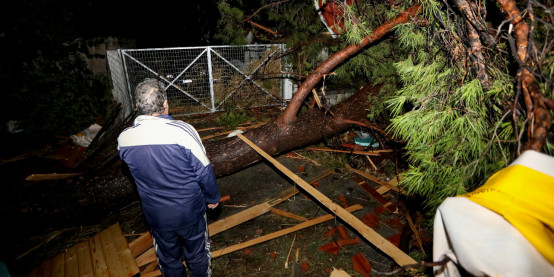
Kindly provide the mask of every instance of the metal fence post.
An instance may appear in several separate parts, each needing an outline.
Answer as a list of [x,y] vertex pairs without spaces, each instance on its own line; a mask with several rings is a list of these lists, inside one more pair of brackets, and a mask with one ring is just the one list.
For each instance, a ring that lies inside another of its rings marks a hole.
[[207,62],[208,66],[209,82],[210,89],[211,105],[211,113],[214,113],[216,110],[215,105],[215,101],[214,86],[213,81],[212,68],[211,55],[212,49],[211,47],[207,47],[208,51],[207,52]]

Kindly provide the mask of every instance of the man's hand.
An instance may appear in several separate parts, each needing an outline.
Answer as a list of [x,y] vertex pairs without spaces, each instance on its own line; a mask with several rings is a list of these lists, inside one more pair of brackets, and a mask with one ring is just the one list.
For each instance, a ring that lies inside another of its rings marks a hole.
[[207,207],[211,209],[215,209],[219,204],[220,203],[216,203],[214,204],[207,204]]

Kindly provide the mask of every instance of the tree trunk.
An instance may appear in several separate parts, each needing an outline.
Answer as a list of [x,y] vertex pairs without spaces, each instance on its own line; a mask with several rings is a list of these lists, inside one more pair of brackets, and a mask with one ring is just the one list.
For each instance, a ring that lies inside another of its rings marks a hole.
[[[354,95],[331,108],[329,113],[318,109],[310,111],[297,117],[287,125],[285,129],[280,128],[274,121],[258,128],[247,131],[243,135],[253,142],[270,155],[276,155],[323,140],[326,137],[331,137],[336,134],[344,131],[353,126],[352,121],[360,121],[366,118],[366,109],[370,104],[367,95],[378,93],[378,87],[366,86]],[[259,154],[237,137],[232,137],[212,143],[205,143],[207,154],[213,166],[217,176],[231,174],[263,159]]]
[[[363,121],[366,117],[365,109],[369,106],[368,99],[369,93],[377,93],[378,89],[370,86],[366,86],[353,96],[332,108],[330,113],[320,110],[314,110],[300,116],[297,115],[306,97],[322,78],[338,65],[357,53],[366,46],[380,39],[396,26],[408,22],[420,12],[421,6],[417,4],[402,12],[374,30],[370,36],[363,39],[359,45],[350,45],[339,51],[322,63],[301,85],[282,114],[276,120],[261,127],[247,132],[243,135],[253,142],[270,155],[276,155],[303,146],[317,142],[323,139],[344,131],[351,127],[357,121]],[[217,176],[227,175],[235,172],[262,159],[255,151],[238,138],[234,137],[221,141],[206,144],[206,150]]]

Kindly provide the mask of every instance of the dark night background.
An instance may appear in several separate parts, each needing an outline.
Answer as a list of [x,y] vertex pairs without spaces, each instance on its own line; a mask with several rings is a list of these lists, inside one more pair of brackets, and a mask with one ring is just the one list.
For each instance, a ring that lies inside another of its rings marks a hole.
[[43,1],[15,1],[11,0],[0,3],[1,23],[0,28],[0,84],[4,107],[0,112],[0,123],[2,127],[0,158],[5,159],[14,154],[9,141],[15,139],[5,135],[8,120],[17,120],[23,132],[14,140],[20,141],[24,135],[32,136],[34,141],[55,136],[67,136],[82,130],[106,115],[113,99],[109,90],[110,82],[106,76],[93,76],[82,62],[75,58],[80,53],[87,53],[86,47],[97,44],[107,37],[114,37],[123,40],[133,41],[136,48],[155,48],[218,45],[212,38],[215,34],[219,13],[216,0],[207,0],[151,2],[94,0],[90,1],[49,0]]
[[[23,179],[32,173],[67,172],[67,168],[59,167],[54,160],[43,159],[62,141],[70,145],[69,136],[108,116],[113,103],[109,80],[106,76],[96,76],[89,72],[85,63],[75,57],[87,52],[85,47],[101,42],[108,36],[133,41],[137,48],[157,48],[213,45],[218,43],[212,40],[219,15],[216,0],[208,0],[151,2],[123,1],[69,1],[65,0],[19,1],[10,0],[0,3],[0,90],[3,107],[0,111],[0,172],[2,185],[0,215],[3,242],[0,248],[0,260],[9,264],[15,256],[21,254],[21,249],[15,251],[14,246],[34,243],[23,239],[31,235],[46,234],[49,228],[71,225],[69,218],[75,216],[80,224],[96,224],[111,209],[118,209],[117,201],[92,203],[99,200],[90,196],[88,189],[96,189],[95,195],[101,195],[113,189],[115,181],[110,175],[100,176],[89,183],[72,184],[49,182],[30,184]],[[91,203],[81,203],[81,207],[66,211],[58,210],[49,211],[47,206],[53,206],[54,195],[64,195],[76,201],[84,199]],[[8,132],[7,123],[11,120],[19,121],[21,132]],[[28,154],[23,161],[3,163],[22,154]],[[49,220],[42,214],[54,214]],[[120,174],[116,174],[121,179],[119,183],[126,184]],[[86,214],[87,205],[94,207]],[[127,194],[131,198],[136,196],[131,192]],[[130,188],[121,184],[122,189]]]

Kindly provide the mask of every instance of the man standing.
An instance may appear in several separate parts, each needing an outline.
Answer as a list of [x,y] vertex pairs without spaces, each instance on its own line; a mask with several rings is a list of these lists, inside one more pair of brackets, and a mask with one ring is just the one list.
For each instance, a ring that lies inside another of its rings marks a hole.
[[184,259],[192,277],[201,276],[211,276],[211,257],[206,216],[206,207],[213,209],[217,207],[220,197],[213,168],[206,155],[205,149],[197,132],[194,127],[180,120],[175,120],[168,115],[168,106],[167,97],[162,83],[155,79],[149,78],[138,84],[135,91],[137,106],[141,115],[136,118],[132,127],[125,129],[118,138],[119,155],[128,166],[137,186],[144,214],[152,233],[159,266],[165,277],[186,276],[186,269],[183,263]]

